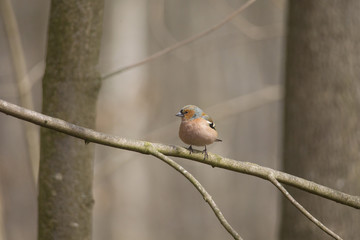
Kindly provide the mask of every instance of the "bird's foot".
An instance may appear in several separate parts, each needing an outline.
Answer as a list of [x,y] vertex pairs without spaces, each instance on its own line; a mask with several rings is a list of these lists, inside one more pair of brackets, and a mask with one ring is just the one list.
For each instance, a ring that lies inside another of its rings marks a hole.
[[192,145],[190,145],[187,149],[189,150],[189,154],[193,153],[194,151],[192,147]]
[[208,158],[208,155],[206,145],[205,148],[202,152],[204,155],[204,160]]

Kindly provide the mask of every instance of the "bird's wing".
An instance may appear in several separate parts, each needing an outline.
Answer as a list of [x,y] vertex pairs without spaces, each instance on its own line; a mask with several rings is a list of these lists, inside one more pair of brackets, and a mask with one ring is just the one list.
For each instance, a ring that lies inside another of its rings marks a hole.
[[201,117],[207,121],[208,122],[210,127],[214,129],[215,129],[215,124],[210,116],[209,116],[204,113],[203,113]]
[[212,118],[206,114],[204,113],[203,112],[201,117],[210,122],[213,122]]

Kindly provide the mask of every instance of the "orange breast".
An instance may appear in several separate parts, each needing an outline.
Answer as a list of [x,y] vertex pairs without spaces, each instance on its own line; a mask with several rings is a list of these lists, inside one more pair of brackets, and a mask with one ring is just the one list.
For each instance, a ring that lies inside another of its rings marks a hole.
[[216,131],[210,127],[208,122],[205,119],[201,118],[196,118],[198,119],[190,120],[185,120],[181,122],[179,130],[179,136],[182,141],[187,144],[192,145],[199,146],[203,146],[211,144],[215,141],[218,135]]

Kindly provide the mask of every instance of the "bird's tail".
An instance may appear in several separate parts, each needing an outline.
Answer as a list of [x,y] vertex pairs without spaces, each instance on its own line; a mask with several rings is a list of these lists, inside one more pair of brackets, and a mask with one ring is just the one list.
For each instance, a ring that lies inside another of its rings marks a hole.
[[221,139],[217,139],[214,141],[218,142],[222,142],[222,140]]

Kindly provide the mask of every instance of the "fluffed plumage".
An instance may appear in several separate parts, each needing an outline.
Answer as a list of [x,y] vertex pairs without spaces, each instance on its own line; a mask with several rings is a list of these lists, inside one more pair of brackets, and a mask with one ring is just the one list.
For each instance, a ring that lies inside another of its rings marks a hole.
[[215,124],[212,120],[212,118],[203,112],[199,107],[192,105],[187,105],[180,110],[176,115],[182,119],[179,129],[179,136],[181,140],[185,143],[190,145],[188,149],[191,153],[193,150],[191,145],[200,146],[205,146],[204,154],[206,159],[208,157],[206,146],[207,145],[211,144],[216,141],[223,141],[217,138],[218,134],[215,128]]

